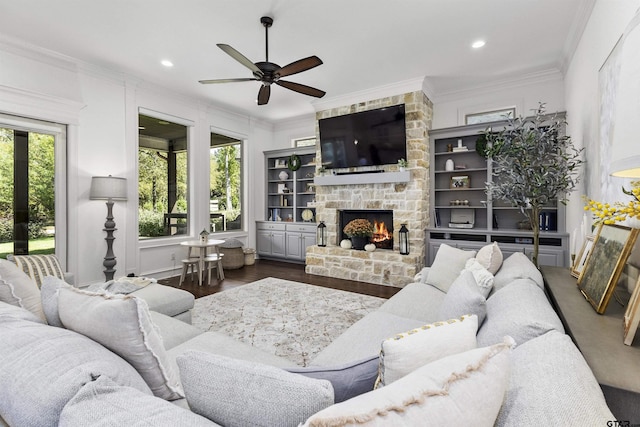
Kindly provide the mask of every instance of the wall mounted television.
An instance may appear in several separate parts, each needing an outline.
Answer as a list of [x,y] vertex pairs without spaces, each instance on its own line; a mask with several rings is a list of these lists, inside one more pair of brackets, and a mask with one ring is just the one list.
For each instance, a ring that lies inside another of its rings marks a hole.
[[406,159],[406,140],[405,107],[404,104],[323,119],[319,119],[320,142],[322,166],[328,169],[346,168],[395,164],[402,158]]

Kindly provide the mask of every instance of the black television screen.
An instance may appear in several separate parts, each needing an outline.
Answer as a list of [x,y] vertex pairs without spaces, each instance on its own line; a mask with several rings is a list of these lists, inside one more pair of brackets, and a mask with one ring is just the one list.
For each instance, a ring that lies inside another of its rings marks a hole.
[[320,142],[322,166],[328,169],[395,164],[401,158],[406,159],[406,141],[405,110],[404,104],[319,120]]

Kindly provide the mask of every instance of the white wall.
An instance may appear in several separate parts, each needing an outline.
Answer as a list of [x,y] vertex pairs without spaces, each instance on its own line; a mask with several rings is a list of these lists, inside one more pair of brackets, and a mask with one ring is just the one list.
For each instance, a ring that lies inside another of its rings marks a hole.
[[[85,284],[104,279],[102,262],[106,251],[103,228],[107,213],[105,203],[88,199],[91,177],[97,175],[110,175],[126,177],[128,181],[128,202],[115,202],[114,213],[116,225],[114,252],[117,258],[116,277],[130,273],[160,277],[177,274],[183,250],[178,242],[189,238],[161,239],[139,242],[137,236],[137,128],[139,108],[155,111],[190,125],[190,143],[194,151],[190,159],[190,184],[194,191],[189,205],[192,216],[191,236],[195,236],[208,221],[209,133],[213,131],[244,140],[244,168],[249,179],[244,183],[246,232],[226,232],[223,237],[237,237],[246,245],[255,247],[255,219],[263,219],[264,203],[263,188],[264,166],[262,150],[283,147],[279,144],[274,145],[273,124],[258,121],[205,104],[200,100],[186,98],[152,86],[141,84],[132,78],[75,62],[48,51],[30,50],[0,40],[0,112],[68,124],[67,184],[69,233],[67,254],[62,254],[68,269],[74,273],[78,284]],[[171,260],[171,254],[176,254],[177,262]]]
[[565,107],[562,74],[558,71],[549,71],[525,76],[491,85],[468,90],[431,95],[434,104],[432,129],[438,129],[465,125],[465,115],[514,107],[516,108],[516,116],[529,116],[533,110],[538,108],[539,102],[544,102],[549,113],[564,111]]
[[569,125],[568,130],[576,146],[585,147],[585,156],[586,160],[585,177],[577,190],[572,194],[567,211],[567,230],[571,231],[580,226],[584,213],[582,195],[599,200],[601,196],[600,173],[599,122],[600,118],[598,73],[625,28],[640,6],[640,0],[597,0],[590,18],[565,76],[565,99]]

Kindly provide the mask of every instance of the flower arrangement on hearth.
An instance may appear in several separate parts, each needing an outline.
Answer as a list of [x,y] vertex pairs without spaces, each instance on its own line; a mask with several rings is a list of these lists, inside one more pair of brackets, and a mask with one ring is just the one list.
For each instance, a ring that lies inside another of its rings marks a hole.
[[343,231],[348,237],[372,237],[374,230],[373,224],[369,221],[365,219],[355,219],[346,224]]
[[612,224],[634,218],[640,220],[640,181],[631,181],[631,190],[621,189],[625,194],[631,196],[633,199],[626,203],[620,202],[616,202],[612,205],[608,203],[602,203],[586,198],[586,205],[584,209],[592,212],[595,218],[595,223]]

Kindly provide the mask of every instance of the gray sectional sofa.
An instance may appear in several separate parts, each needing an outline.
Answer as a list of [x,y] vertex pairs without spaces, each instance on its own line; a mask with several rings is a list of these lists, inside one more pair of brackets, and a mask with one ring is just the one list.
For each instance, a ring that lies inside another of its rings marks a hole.
[[[363,317],[317,355],[309,367],[292,366],[291,362],[216,332],[202,332],[191,325],[153,310],[153,301],[147,304],[132,296],[88,295],[51,278],[41,291],[56,297],[43,303],[42,316],[33,311],[34,300],[11,303],[2,298],[2,284],[13,278],[0,273],[0,320],[0,416],[10,426],[81,425],[186,425],[260,426],[299,425],[486,425],[509,426],[569,425],[605,425],[614,418],[589,367],[563,329],[562,323],[547,300],[541,274],[524,255],[517,253],[486,268],[495,272],[489,280],[470,266],[480,254],[443,246],[433,264],[374,312]],[[449,328],[463,323],[467,336],[458,339],[460,332],[442,332],[438,339],[429,334]],[[443,352],[426,363],[416,359],[435,351]],[[450,351],[449,345],[455,341],[469,350]],[[59,316],[59,328],[46,323],[50,316]],[[397,368],[404,371],[397,380],[386,381]]]

